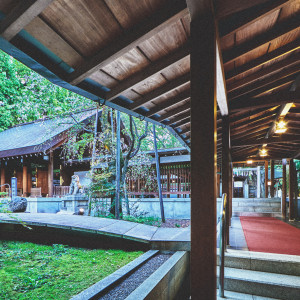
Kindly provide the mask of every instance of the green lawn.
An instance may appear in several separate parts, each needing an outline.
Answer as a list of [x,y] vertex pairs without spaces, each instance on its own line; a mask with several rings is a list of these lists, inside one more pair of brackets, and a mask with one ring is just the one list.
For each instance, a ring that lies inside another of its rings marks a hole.
[[39,245],[31,243],[4,241],[0,241],[0,299],[60,299],[58,300],[67,299],[107,276],[136,258],[142,254],[142,251],[134,252],[129,252],[118,250],[90,250],[65,246],[56,244],[51,246]]

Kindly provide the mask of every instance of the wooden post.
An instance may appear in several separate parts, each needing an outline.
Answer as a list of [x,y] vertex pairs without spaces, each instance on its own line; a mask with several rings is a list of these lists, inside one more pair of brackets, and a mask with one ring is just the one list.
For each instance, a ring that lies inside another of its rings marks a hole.
[[49,197],[53,197],[53,150],[50,150],[49,154],[48,171],[48,195]]
[[188,5],[191,17],[191,129],[191,230],[191,299],[216,299],[216,176],[217,164],[216,139],[217,135],[216,128],[217,107],[216,98],[216,38],[215,23],[211,1],[200,1],[188,0]]
[[[5,184],[6,183],[5,180],[6,182],[5,173],[5,169],[2,165],[1,172],[1,185]],[[1,192],[5,192],[5,188],[6,188],[5,186],[1,186]]]
[[268,198],[268,162],[266,159],[265,164],[265,198]]
[[115,209],[115,215],[116,219],[119,219],[120,217],[119,211],[120,205],[120,171],[121,167],[120,162],[121,149],[120,136],[120,113],[121,112],[117,111],[117,133],[116,156],[116,190]]
[[285,219],[286,217],[286,159],[283,159],[282,162],[282,193],[281,206],[281,210],[282,218]]
[[155,126],[153,123],[153,132],[154,144],[155,156],[156,166],[157,180],[159,195],[160,204],[161,216],[162,222],[165,223],[164,207],[163,202],[162,194],[161,183],[160,169],[159,158],[157,148],[156,133]]
[[229,193],[230,185],[229,177],[230,173],[229,152],[229,116],[223,116],[222,121],[222,194],[226,193],[227,195],[227,199],[228,199],[226,208],[225,235],[225,242],[227,246],[229,243],[229,207],[230,197]]
[[23,194],[26,198],[28,192],[27,187],[28,189],[28,173],[27,166],[23,165],[23,177],[22,181],[23,189]]
[[294,160],[292,159],[290,159],[289,166],[289,219],[291,220],[295,219],[295,175],[294,164]]
[[260,166],[257,166],[257,198],[260,198],[261,196],[261,177]]
[[229,207],[229,226],[231,226],[232,211],[232,207],[233,191],[233,165],[231,161],[230,166],[229,170],[230,168],[229,180],[229,199],[228,197],[229,203],[228,201]]
[[275,195],[274,190],[275,192],[274,187],[274,160],[270,160],[270,179],[271,183],[270,188],[270,195],[272,199]]

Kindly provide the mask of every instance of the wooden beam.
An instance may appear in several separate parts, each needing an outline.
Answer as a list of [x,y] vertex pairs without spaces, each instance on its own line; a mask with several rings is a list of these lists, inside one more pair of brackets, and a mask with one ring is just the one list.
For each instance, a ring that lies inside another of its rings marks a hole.
[[106,101],[110,101],[122,94],[124,92],[135,87],[136,85],[150,77],[163,71],[167,68],[173,64],[186,57],[189,56],[189,42],[166,57],[164,57],[156,61],[147,67],[127,78],[122,81],[110,91],[107,94]]
[[[259,89],[262,88],[266,87],[266,89],[272,85],[274,83],[276,87],[276,82],[277,82],[283,79],[288,79],[288,77],[297,73],[300,71],[300,64],[298,64],[282,70],[272,75],[253,83],[230,92],[229,95],[229,99],[233,99],[252,92],[256,94],[257,95],[262,92]],[[259,90],[259,92],[255,91]]]
[[191,128],[189,127],[185,129],[184,129],[180,132],[179,133],[180,135],[185,134],[191,131]]
[[231,62],[253,50],[278,38],[286,34],[298,29],[300,25],[300,20],[299,15],[295,15],[294,17],[287,20],[279,23],[274,26],[269,30],[257,36],[255,36],[252,40],[248,40],[232,49],[227,50],[223,52],[223,60],[225,65]]
[[260,3],[256,6],[246,10],[244,10],[239,13],[235,14],[232,18],[228,18],[223,22],[219,22],[219,31],[220,37],[224,37],[235,33],[240,30],[241,30],[269,15],[283,7],[286,4],[292,1],[288,0],[272,0],[267,2],[260,5]]
[[185,125],[190,123],[190,117],[188,117],[172,125],[173,128],[177,128]]
[[129,107],[131,110],[135,110],[147,103],[179,87],[189,82],[190,80],[190,74],[188,73],[186,74],[181,76],[175,79],[152,91],[135,100]]
[[247,141],[240,141],[232,142],[232,147],[238,147],[255,145],[272,144],[285,143],[296,142],[300,142],[300,136],[295,136],[291,135],[293,136],[288,136],[274,137],[267,139],[265,138],[257,140]]
[[2,37],[9,41],[14,37],[25,27],[49,5],[54,0],[23,0],[1,21],[0,26],[0,33]]
[[250,1],[244,0],[221,0],[223,1],[218,1],[216,7],[216,16],[218,20],[222,19],[239,12],[246,10],[250,8],[268,1],[269,0],[254,0]]
[[74,85],[77,84],[98,70],[102,68],[123,55],[143,42],[181,18],[188,14],[185,1],[169,1],[165,7],[159,10],[159,12],[144,20],[133,28],[126,31],[114,42],[94,56],[86,61],[83,65],[78,68],[70,75],[69,82]]
[[188,118],[186,117],[190,117],[190,111],[189,111],[178,115],[170,120],[165,122],[166,125],[171,125],[176,123],[182,120]]
[[162,121],[167,119],[175,115],[181,114],[180,113],[190,109],[191,104],[189,103],[191,102],[189,102],[177,107],[176,108],[169,111],[157,119],[157,121],[161,122]]
[[268,67],[266,67],[256,72],[255,72],[248,76],[234,82],[230,84],[228,84],[227,89],[228,92],[231,92],[237,89],[239,89],[254,82],[259,80],[261,78],[266,76],[270,76],[274,73],[293,65],[297,65],[299,70],[300,53],[296,53],[298,54],[292,56],[291,58],[283,60],[277,63],[275,63]]
[[300,39],[298,39],[294,41],[283,46],[278,48],[275,50],[248,62],[240,66],[235,68],[232,70],[227,72],[226,75],[226,80],[229,80],[237,76],[244,74],[244,73],[263,65],[268,63],[285,55],[300,49]]
[[229,105],[230,114],[231,113],[246,110],[267,107],[280,105],[292,102],[296,102],[299,103],[300,101],[300,91],[280,91],[269,95],[261,96],[256,98],[248,97],[242,97],[231,101]]
[[28,189],[27,191],[28,183],[28,175],[27,166],[25,165],[23,165],[23,176],[22,180],[23,196],[26,197],[27,197]]
[[153,116],[155,114],[165,109],[190,98],[190,90],[186,90],[171,98],[157,105],[148,112],[144,114],[147,117]]
[[192,134],[191,153],[191,264],[190,262],[191,269],[191,299],[216,299],[216,180],[217,166],[216,133],[217,104],[216,97],[216,32],[212,0],[206,0],[202,1],[194,0],[188,0],[187,4],[189,8],[191,17],[191,130]]

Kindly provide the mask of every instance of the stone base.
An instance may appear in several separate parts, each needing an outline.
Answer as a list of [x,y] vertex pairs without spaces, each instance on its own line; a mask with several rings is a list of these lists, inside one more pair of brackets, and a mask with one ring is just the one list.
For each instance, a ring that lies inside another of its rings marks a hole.
[[84,215],[87,215],[88,205],[88,197],[84,194],[77,194],[75,195],[68,195],[61,198],[62,202],[62,211],[70,212],[76,214],[78,214],[81,207],[82,208],[84,209]]

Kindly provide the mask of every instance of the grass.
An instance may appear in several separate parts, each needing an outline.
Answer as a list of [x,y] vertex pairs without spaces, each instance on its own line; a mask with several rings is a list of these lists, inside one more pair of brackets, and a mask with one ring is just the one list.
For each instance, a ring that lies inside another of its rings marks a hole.
[[56,244],[48,246],[22,242],[0,241],[0,299],[28,299],[32,300],[37,299],[68,299],[102,279],[141,255],[142,251],[132,252],[128,252],[120,250],[92,250],[68,247],[64,245]]
[[137,216],[123,216],[123,220],[133,222],[149,225],[160,227],[161,225],[161,221],[160,219],[155,217]]

